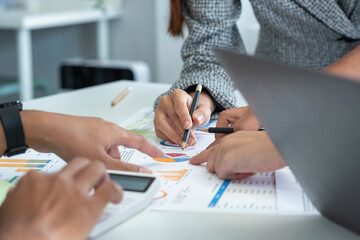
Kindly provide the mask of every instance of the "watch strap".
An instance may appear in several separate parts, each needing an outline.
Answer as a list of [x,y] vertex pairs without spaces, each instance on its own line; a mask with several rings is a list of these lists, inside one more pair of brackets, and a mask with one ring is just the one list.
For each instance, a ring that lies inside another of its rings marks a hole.
[[7,149],[5,153],[6,156],[10,156],[21,153],[25,152],[27,148],[25,144],[25,140],[24,133],[19,107],[17,105],[13,105],[8,107],[0,109],[0,116],[3,126],[6,138],[7,145]]

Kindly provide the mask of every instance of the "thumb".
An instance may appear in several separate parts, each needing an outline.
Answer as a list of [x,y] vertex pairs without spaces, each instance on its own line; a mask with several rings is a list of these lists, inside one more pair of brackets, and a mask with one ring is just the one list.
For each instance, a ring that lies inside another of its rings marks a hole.
[[107,181],[103,183],[95,190],[94,199],[98,200],[97,201],[97,207],[101,210],[100,213],[101,213],[106,204],[110,202],[114,203],[118,203],[122,200],[123,196],[123,190],[121,187],[114,183],[110,181]]
[[206,124],[210,119],[211,112],[210,109],[207,109],[203,107],[199,107],[198,109],[194,111],[193,116],[192,114],[193,124],[196,126],[201,126]]
[[215,149],[216,148],[211,148],[206,150],[205,150],[190,159],[190,163],[195,165],[199,165],[205,162],[207,162],[208,159]]
[[113,158],[118,159],[120,159],[121,158],[120,153],[120,152],[117,146],[113,147],[112,147],[108,149],[107,154]]

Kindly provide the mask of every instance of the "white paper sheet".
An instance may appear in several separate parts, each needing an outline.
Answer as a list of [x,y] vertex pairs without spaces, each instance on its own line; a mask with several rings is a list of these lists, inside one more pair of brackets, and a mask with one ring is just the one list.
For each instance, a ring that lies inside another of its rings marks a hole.
[[49,173],[56,172],[62,169],[66,164],[63,160],[56,155],[52,153],[40,153],[32,149],[28,149],[25,153],[10,157],[2,157],[0,160],[0,179],[1,179],[10,183],[15,184],[30,170],[33,170],[45,173]]
[[[240,181],[233,181],[221,180],[214,174],[208,172],[204,165],[197,166],[189,164],[188,159],[197,154],[207,147],[214,139],[215,135],[196,131],[197,144],[182,151],[180,147],[162,140],[156,137],[153,124],[154,112],[149,108],[143,108],[121,125],[141,134],[165,152],[166,156],[158,159],[154,159],[136,150],[119,147],[123,161],[144,166],[150,169],[163,180],[161,188],[149,208],[156,210],[185,211],[199,211],[243,213],[275,214],[288,215],[319,214],[319,212],[315,209],[298,183],[289,168],[285,168],[272,173],[259,174]],[[4,157],[0,159],[0,179],[15,184],[23,177],[30,168],[42,172],[57,172],[67,164],[53,153],[40,153],[30,149],[25,153],[9,158]],[[214,126],[217,122],[213,121],[205,127]]]
[[273,173],[269,173],[259,174],[241,181],[220,180],[215,174],[209,173],[203,165],[199,166],[192,165],[187,162],[159,162],[133,149],[129,149],[121,148],[122,159],[123,161],[144,166],[150,169],[162,179],[162,185],[150,208],[156,210],[185,211],[211,211],[253,213],[276,213],[277,210],[274,183],[274,177]]
[[[240,181],[235,181],[221,180],[214,174],[208,172],[204,165],[196,166],[189,164],[188,159],[197,154],[207,147],[214,139],[213,134],[194,131],[197,138],[197,144],[189,149],[182,151],[180,147],[162,140],[156,137],[152,120],[154,116],[151,108],[142,109],[122,123],[122,126],[133,131],[141,134],[166,153],[163,159],[153,159],[133,149],[120,148],[123,161],[147,167],[162,178],[162,187],[149,208],[156,210],[185,211],[203,211],[245,213],[278,214],[288,214],[292,215],[296,214],[317,214],[317,211],[309,211],[310,207],[306,209],[303,208],[303,203],[299,197],[306,196],[305,194],[301,195],[302,189],[292,181],[288,181],[286,178],[292,179],[292,175],[291,171],[282,171],[281,178],[277,178],[277,182],[285,182],[279,185],[275,184],[275,174],[270,172],[256,175]],[[288,184],[297,190],[287,195],[278,187],[282,188],[284,184]],[[292,201],[295,199],[292,210],[286,207],[287,201]],[[214,121],[205,127],[217,125]],[[311,204],[308,200],[306,204]]]
[[287,167],[276,171],[276,185],[277,197],[279,214],[291,215],[314,214],[321,214],[317,210],[313,205],[310,200],[297,181],[295,177],[289,168]]

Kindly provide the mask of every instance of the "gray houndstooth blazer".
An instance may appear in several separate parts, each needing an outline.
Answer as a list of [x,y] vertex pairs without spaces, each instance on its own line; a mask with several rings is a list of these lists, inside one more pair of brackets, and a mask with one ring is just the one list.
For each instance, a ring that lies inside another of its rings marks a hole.
[[[360,44],[360,0],[250,0],[257,18],[261,26],[258,45],[256,51],[257,56],[273,59],[307,69],[318,70],[334,62],[340,58]],[[245,49],[236,25],[241,13],[241,0],[183,0],[182,5],[184,18],[190,34],[185,41],[182,48],[182,56],[184,64],[179,80],[174,83],[170,90],[163,94],[170,94],[174,89],[179,88],[185,90],[194,85],[201,84],[208,90],[217,105],[217,111],[236,107],[233,84],[215,57],[212,51],[214,47],[230,48],[245,53]],[[160,96],[153,106],[157,107]]]

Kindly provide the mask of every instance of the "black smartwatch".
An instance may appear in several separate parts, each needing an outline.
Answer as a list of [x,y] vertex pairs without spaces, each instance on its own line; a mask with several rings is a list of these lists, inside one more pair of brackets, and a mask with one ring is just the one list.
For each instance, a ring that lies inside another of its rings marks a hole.
[[5,134],[7,145],[7,149],[4,155],[9,157],[18,154],[23,153],[27,150],[27,146],[25,144],[25,140],[23,127],[20,112],[22,109],[22,104],[19,100],[14,102],[11,102],[0,104],[0,119],[1,119]]

